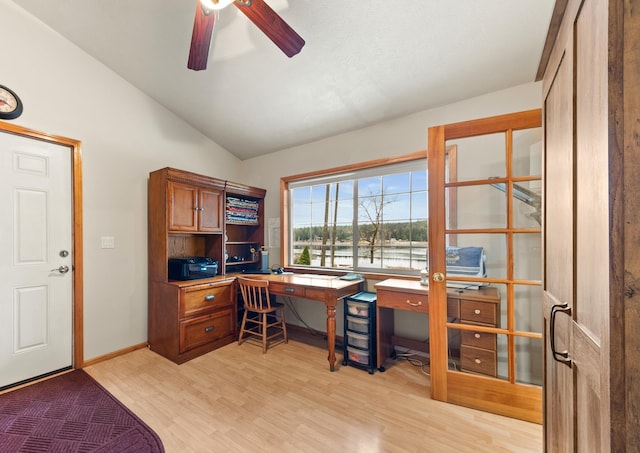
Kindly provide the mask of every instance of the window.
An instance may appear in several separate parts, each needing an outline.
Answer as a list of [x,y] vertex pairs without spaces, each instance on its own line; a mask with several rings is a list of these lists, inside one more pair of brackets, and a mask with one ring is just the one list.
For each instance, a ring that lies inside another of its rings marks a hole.
[[293,180],[288,183],[288,234],[287,249],[289,265],[372,272],[415,274],[426,266],[428,237],[427,159],[413,159],[404,162],[331,173],[309,178]]

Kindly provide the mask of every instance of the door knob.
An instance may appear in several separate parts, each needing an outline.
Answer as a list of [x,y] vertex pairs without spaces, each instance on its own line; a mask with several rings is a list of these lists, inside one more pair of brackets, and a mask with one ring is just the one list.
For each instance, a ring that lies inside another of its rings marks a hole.
[[442,282],[446,279],[445,278],[443,273],[438,272],[433,274],[433,281],[436,282]]
[[61,265],[60,267],[53,269],[51,269],[51,272],[56,272],[56,271],[62,274],[65,274],[70,270],[68,266],[64,265]]

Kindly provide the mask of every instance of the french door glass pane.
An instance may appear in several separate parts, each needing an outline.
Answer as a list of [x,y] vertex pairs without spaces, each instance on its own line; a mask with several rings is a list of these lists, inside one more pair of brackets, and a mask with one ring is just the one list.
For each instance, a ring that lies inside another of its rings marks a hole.
[[540,180],[535,180],[531,181],[522,181],[512,184],[513,208],[513,226],[516,228],[540,228],[541,224],[541,197]]
[[543,377],[543,355],[542,340],[538,338],[532,338],[515,336],[516,363],[516,381],[520,383],[538,385],[542,385]]
[[497,361],[498,377],[501,379],[508,379],[508,335],[497,334]]
[[[486,271],[486,277],[489,278],[503,279],[507,277],[507,257],[506,238],[505,234],[499,233],[492,234],[486,233],[465,233],[463,234],[447,234],[446,238],[448,246],[465,247],[482,247],[484,255],[484,264]],[[449,276],[449,270],[447,270],[448,274],[447,279],[455,280],[454,270]]]
[[517,130],[513,132],[512,176],[541,176],[542,136],[542,128],[531,128],[533,129]]
[[542,334],[542,287],[539,285],[514,285],[514,304],[515,318],[514,322],[516,331]]
[[473,229],[504,228],[507,226],[506,219],[506,195],[489,184],[484,185],[479,185],[455,187],[450,187],[446,188],[446,196],[451,200],[456,199],[455,206],[449,213],[453,214],[447,216],[447,229]]
[[541,233],[514,233],[513,238],[513,275],[515,280],[533,280],[540,281],[542,277],[542,270]]
[[[454,174],[457,181],[466,181],[484,179],[488,179],[494,177],[506,177],[506,141],[504,133],[491,134],[447,141],[447,147],[453,145],[457,146],[457,170]],[[451,182],[452,176],[445,182]]]

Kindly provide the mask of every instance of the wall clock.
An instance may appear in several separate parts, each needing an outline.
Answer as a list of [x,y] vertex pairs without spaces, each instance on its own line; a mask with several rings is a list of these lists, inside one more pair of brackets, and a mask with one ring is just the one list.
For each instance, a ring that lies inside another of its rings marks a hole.
[[0,119],[14,119],[20,116],[23,110],[23,106],[21,101],[17,94],[8,88],[4,86],[0,85]]

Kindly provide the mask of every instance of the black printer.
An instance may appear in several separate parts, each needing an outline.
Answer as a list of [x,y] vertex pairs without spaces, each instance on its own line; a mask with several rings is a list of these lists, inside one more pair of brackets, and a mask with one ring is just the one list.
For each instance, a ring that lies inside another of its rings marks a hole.
[[181,258],[169,258],[168,263],[168,278],[171,280],[188,280],[206,278],[210,278],[216,276],[218,271],[218,262],[208,257],[185,257]]

